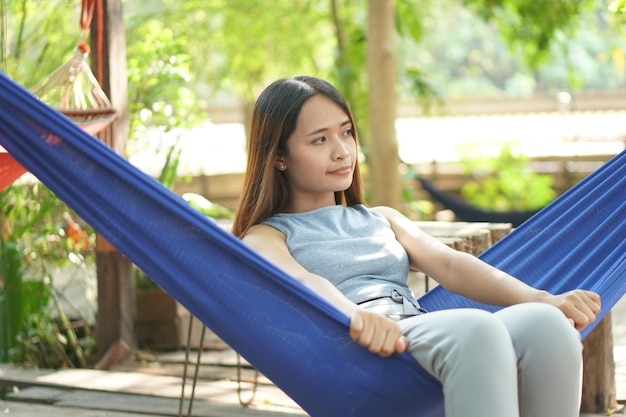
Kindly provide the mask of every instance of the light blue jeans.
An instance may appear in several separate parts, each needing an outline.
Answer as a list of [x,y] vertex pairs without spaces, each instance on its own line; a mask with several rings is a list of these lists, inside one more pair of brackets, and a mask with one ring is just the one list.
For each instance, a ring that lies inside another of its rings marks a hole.
[[403,333],[409,340],[408,352],[430,373],[443,383],[446,417],[579,417],[582,385],[582,346],[579,333],[556,307],[540,303],[528,303],[508,307],[494,313],[473,309],[458,309],[433,312],[399,321]]

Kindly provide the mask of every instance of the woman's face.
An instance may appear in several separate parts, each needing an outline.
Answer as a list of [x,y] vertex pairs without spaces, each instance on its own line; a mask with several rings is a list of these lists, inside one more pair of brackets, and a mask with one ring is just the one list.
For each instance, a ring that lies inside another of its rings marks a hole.
[[292,199],[289,203],[289,211],[306,211],[325,206],[335,204],[334,192],[346,190],[351,184],[357,157],[357,146],[349,116],[335,102],[323,95],[319,94],[312,97],[305,102],[299,115],[295,129],[287,141],[287,155],[278,155],[275,166],[284,172],[290,184]]

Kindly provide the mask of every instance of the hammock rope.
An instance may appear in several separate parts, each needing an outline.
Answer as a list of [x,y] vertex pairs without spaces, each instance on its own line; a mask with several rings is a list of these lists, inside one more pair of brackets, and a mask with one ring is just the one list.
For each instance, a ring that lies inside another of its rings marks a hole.
[[87,132],[94,135],[108,126],[116,119],[117,115],[109,99],[91,70],[88,60],[90,48],[86,43],[96,5],[102,0],[82,0],[82,4],[79,25],[84,34],[71,58],[38,83],[32,87],[31,91],[43,101],[63,113]]
[[[259,256],[231,234],[222,229],[154,179],[139,171],[113,150],[89,135],[0,73],[0,144],[105,238],[257,369],[313,417],[380,417],[444,417],[442,386],[406,353],[384,358],[372,354],[349,337],[349,319],[316,294]],[[580,288],[596,291],[604,298],[599,321],[626,292],[626,154],[625,150],[479,256],[483,259],[535,286],[555,293]],[[492,311],[495,307],[478,305],[437,287],[420,298],[420,305],[429,310],[474,306]],[[582,333],[583,338],[594,326],[590,325]]]
[[79,25],[83,32],[83,37],[81,41],[78,46],[78,49],[85,53],[89,53],[90,49],[86,42],[89,32],[93,16],[96,3],[96,0],[82,0],[81,12],[79,19]]

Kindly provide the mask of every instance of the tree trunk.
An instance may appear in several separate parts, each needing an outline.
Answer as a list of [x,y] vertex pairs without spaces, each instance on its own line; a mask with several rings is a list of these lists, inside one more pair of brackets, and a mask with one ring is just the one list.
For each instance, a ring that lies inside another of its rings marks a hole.
[[398,169],[399,163],[398,148],[395,132],[396,106],[395,81],[396,77],[395,47],[394,38],[395,31],[394,0],[369,0],[368,19],[368,64],[370,96],[369,101],[369,114],[371,138],[370,143],[370,161],[369,183],[371,187],[371,205],[384,205],[399,208],[401,200],[401,185]]
[[[118,153],[123,155],[127,140],[129,127],[127,109],[126,45],[121,0],[99,0],[96,5],[91,26],[91,66],[95,76],[112,103],[118,117],[115,122],[98,134],[99,138]],[[131,262],[99,235],[96,244],[96,256],[98,287],[98,314],[96,320],[96,334],[98,345],[98,354],[100,358],[119,342],[130,347],[136,347],[134,334],[135,302],[134,285]]]

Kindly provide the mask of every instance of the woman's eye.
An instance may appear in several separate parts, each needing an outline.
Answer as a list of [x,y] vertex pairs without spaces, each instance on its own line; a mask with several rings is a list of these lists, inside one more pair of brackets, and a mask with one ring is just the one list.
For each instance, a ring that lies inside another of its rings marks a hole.
[[313,142],[314,143],[322,143],[326,141],[326,137],[318,137],[320,138],[316,138]]
[[353,130],[351,129],[346,129],[348,130],[344,131],[344,136],[351,136],[349,137],[353,136]]

